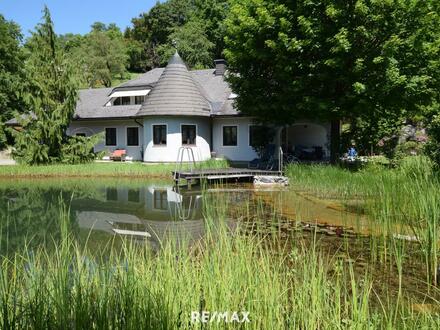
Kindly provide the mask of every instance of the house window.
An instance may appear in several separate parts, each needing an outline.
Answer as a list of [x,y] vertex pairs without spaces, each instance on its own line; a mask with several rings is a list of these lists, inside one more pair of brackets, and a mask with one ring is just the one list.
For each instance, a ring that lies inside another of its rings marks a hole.
[[155,190],[154,193],[153,200],[154,206],[153,204],[154,209],[162,210],[166,210],[167,208],[167,191],[165,190]]
[[132,189],[128,190],[128,201],[130,202],[139,203],[140,201],[140,193],[138,189]]
[[223,126],[223,146],[237,146],[237,126]]
[[144,102],[145,98],[144,96],[135,96],[135,104],[142,104]]
[[105,131],[105,136],[106,146],[116,146],[117,142],[116,135],[116,128],[106,128]]
[[127,146],[138,146],[139,144],[139,128],[137,127],[128,127],[127,130]]
[[154,145],[166,145],[167,143],[167,129],[166,125],[153,125],[153,141]]
[[120,105],[130,105],[130,97],[119,97],[114,100],[113,105],[119,106]]
[[195,145],[196,143],[196,125],[181,125],[182,143],[182,145]]
[[118,193],[117,189],[112,187],[108,187],[106,190],[106,195],[107,201],[117,201],[118,199]]

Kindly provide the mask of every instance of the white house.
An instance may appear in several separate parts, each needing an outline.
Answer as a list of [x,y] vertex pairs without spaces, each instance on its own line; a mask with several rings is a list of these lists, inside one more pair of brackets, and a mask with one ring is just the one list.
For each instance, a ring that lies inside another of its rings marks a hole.
[[[80,97],[73,121],[68,130],[68,134],[89,136],[101,132],[105,132],[105,141],[95,147],[95,151],[125,149],[129,157],[146,162],[173,162],[177,160],[179,148],[183,146],[190,147],[193,151],[197,162],[207,160],[214,154],[218,157],[224,157],[235,162],[249,162],[258,156],[252,146],[252,133],[255,126],[254,120],[241,114],[234,107],[234,96],[225,79],[226,66],[224,60],[216,60],[216,69],[189,71],[177,52],[165,68],[154,69],[115,88],[105,88],[81,90]],[[274,141],[276,145],[302,152],[318,159],[329,158],[330,124],[307,121],[300,121],[291,126],[279,127]]]

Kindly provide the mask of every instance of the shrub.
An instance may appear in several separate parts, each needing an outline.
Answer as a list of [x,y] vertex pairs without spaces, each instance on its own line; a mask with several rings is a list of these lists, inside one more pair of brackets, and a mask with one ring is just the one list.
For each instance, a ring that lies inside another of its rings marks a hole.
[[6,147],[7,138],[5,133],[4,124],[2,123],[0,123],[0,150],[4,149],[5,145]]
[[423,146],[421,143],[414,141],[408,141],[401,144],[397,145],[396,150],[395,148],[394,158],[399,159],[403,158],[407,156],[413,156],[420,155],[423,151]]
[[61,151],[62,157],[61,162],[71,164],[76,164],[85,163],[93,161],[97,157],[93,150],[94,145],[96,145],[103,138],[102,134],[98,134],[91,137],[75,136],[69,138],[67,143],[62,146]]
[[438,168],[440,165],[440,115],[438,115],[433,117],[429,126],[428,129],[429,140],[425,145],[424,150],[426,154],[436,165]]

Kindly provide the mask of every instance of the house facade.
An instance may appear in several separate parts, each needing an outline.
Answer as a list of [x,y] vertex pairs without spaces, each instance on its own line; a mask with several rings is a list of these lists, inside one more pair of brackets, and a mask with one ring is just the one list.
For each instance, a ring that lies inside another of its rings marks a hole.
[[[196,161],[203,161],[214,157],[223,157],[234,162],[248,162],[258,157],[253,147],[253,129],[256,125],[254,119],[243,115],[234,108],[235,97],[225,79],[226,66],[224,60],[217,60],[215,69],[189,71],[177,52],[165,68],[154,69],[114,88],[105,88],[81,90],[80,97],[73,120],[68,130],[68,135],[81,135],[88,136],[104,132],[105,140],[95,146],[95,151],[106,151],[110,153],[117,149],[125,149],[129,159],[147,162],[176,162],[180,147],[187,147],[192,149]],[[318,123],[304,120],[287,127],[277,127],[273,143],[279,147],[311,154],[321,159],[329,158],[330,140],[330,123]]]

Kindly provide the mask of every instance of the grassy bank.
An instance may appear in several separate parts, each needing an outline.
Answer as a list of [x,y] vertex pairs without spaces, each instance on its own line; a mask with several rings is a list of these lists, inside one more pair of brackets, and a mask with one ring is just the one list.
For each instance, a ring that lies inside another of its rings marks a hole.
[[[101,162],[97,163],[93,163],[74,165],[66,165],[62,164],[39,166],[13,165],[9,166],[0,166],[0,177],[65,177],[144,177],[171,178],[171,172],[175,170],[176,164],[147,164],[139,162],[127,163],[113,162],[105,163]],[[197,164],[197,168],[219,168],[228,167],[228,163],[225,161],[211,160]]]

